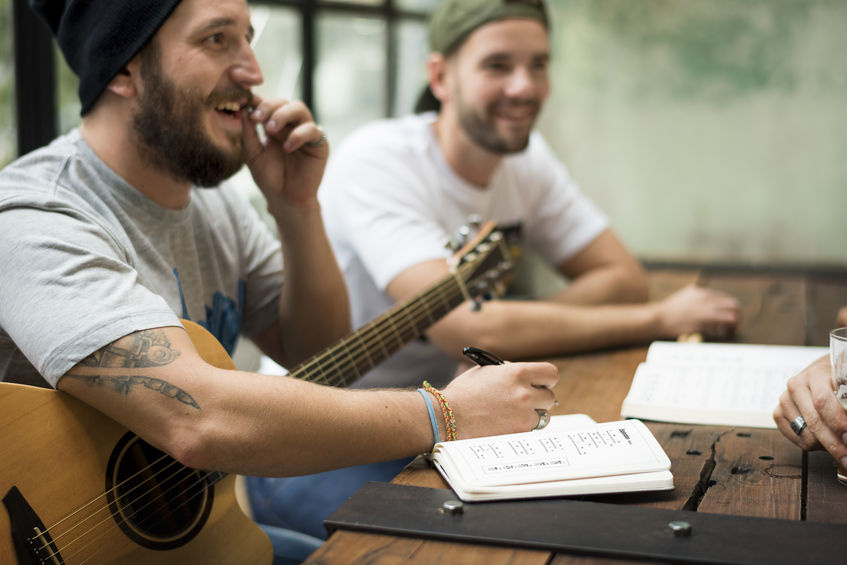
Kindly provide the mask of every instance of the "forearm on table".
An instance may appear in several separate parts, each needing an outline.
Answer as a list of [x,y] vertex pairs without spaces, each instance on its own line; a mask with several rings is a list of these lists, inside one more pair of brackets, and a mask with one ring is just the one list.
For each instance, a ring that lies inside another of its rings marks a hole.
[[646,276],[640,266],[633,261],[594,269],[575,278],[562,290],[547,298],[547,300],[572,304],[595,305],[612,303],[617,304],[636,303],[645,302],[648,297],[648,289]]
[[428,331],[429,338],[450,356],[461,359],[461,348],[470,345],[489,350],[507,359],[529,359],[581,352],[608,347],[643,343],[663,337],[655,304],[584,306],[541,301],[514,301],[499,300],[483,303],[480,312],[474,312],[466,305],[461,306]]

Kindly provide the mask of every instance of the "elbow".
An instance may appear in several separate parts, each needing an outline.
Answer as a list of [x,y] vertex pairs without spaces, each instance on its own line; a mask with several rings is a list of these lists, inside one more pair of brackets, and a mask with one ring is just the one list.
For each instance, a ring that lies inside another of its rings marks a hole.
[[204,433],[203,428],[195,425],[177,425],[172,427],[159,448],[178,462],[186,467],[197,469],[217,470],[220,457],[219,449],[215,445],[212,433]]
[[646,273],[642,267],[635,262],[631,267],[622,272],[620,278],[619,292],[623,301],[631,303],[643,303],[649,301],[649,286]]

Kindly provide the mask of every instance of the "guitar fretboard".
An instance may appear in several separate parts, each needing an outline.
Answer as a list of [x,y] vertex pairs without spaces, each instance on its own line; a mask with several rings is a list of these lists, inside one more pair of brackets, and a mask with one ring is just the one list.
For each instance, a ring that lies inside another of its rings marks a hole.
[[410,341],[422,335],[423,331],[464,301],[465,297],[456,276],[466,281],[467,273],[475,267],[471,264],[463,264],[458,267],[456,275],[443,279],[420,293],[396,305],[339,342],[299,365],[291,373],[292,377],[331,386],[343,387],[348,386]]

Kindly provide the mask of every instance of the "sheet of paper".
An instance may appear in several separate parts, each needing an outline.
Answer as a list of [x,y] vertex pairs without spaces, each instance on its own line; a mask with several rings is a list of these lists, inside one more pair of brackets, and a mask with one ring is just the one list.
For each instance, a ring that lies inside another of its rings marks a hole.
[[437,456],[451,460],[445,464],[452,475],[454,468],[465,483],[481,486],[503,485],[664,470],[669,468],[670,461],[647,428],[640,421],[632,420],[597,424],[571,429],[563,428],[453,442],[435,447],[445,452]]

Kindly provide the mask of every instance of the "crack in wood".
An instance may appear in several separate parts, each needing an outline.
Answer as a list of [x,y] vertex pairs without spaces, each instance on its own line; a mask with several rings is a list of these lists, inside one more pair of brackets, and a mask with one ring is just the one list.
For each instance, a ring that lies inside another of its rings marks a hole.
[[696,511],[705,496],[708,489],[716,483],[711,478],[716,466],[716,446],[720,441],[722,436],[733,431],[729,430],[718,435],[710,446],[710,454],[709,458],[705,460],[697,483],[693,486],[691,494],[682,507],[683,510]]

